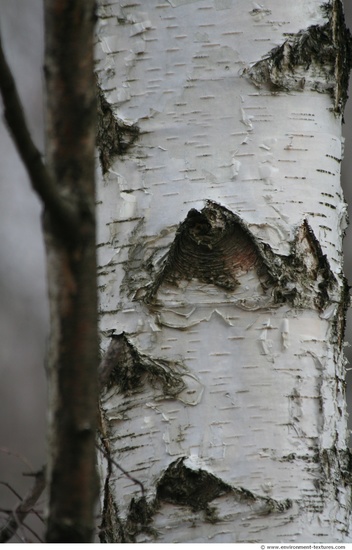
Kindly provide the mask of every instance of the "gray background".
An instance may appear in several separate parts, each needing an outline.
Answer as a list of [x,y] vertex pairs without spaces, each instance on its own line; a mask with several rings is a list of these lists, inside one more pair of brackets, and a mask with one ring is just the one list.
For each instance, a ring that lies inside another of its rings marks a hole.
[[[46,391],[44,365],[45,349],[48,332],[48,314],[46,292],[44,253],[40,224],[41,206],[31,189],[27,176],[6,128],[1,118],[0,123],[0,355],[0,482],[6,482],[22,495],[31,485],[31,479],[24,477],[21,473],[39,469],[45,461]],[[43,151],[43,126],[42,59],[43,35],[42,0],[1,0],[0,11],[0,24],[5,52],[13,71],[25,109],[32,135],[39,148]],[[342,183],[352,219],[352,106],[352,99],[348,102],[345,114],[345,160],[342,167]],[[345,271],[352,285],[352,227],[347,230],[345,241]],[[8,487],[0,484],[0,526],[4,515],[1,511],[14,505],[16,498]],[[345,11],[348,24],[352,28],[352,2],[345,0]],[[346,340],[352,342],[352,315],[349,311]],[[32,525],[37,533],[43,531],[39,523],[33,521]],[[348,388],[352,387],[352,376],[347,374]],[[346,353],[352,364],[352,352],[346,347]],[[34,535],[29,535],[29,539],[35,541]]]
[[[6,481],[22,495],[32,485],[32,480],[23,476],[22,472],[37,470],[45,463],[46,399],[46,388],[44,366],[45,345],[48,332],[48,319],[44,255],[44,251],[40,227],[41,205],[32,191],[26,174],[1,116],[0,125],[0,354],[0,482]],[[4,49],[14,74],[25,108],[33,139],[43,151],[43,113],[42,72],[43,18],[41,0],[1,0],[0,11],[0,23]],[[11,507],[17,500],[8,487],[0,485],[0,509]],[[38,523],[30,522],[36,531],[43,531]],[[35,541],[35,537],[29,533],[29,539]],[[22,460],[27,460],[31,465],[24,464]],[[0,514],[0,526],[4,515]],[[19,455],[7,454],[6,450]]]

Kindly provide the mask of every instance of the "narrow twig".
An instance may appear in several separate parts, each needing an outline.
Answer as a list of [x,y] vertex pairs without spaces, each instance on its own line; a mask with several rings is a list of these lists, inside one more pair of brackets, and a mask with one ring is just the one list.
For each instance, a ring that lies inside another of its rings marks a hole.
[[[24,522],[21,524],[19,524],[19,528],[20,526],[27,530],[41,543],[45,542],[41,538],[29,525]],[[29,542],[33,542],[28,540],[28,538],[27,536],[25,540],[21,540],[25,537],[19,537],[21,541],[26,543]]]
[[[33,471],[33,467],[25,456],[20,453],[11,450],[5,447],[0,447],[0,453],[3,453],[16,458],[22,462],[32,473]],[[29,475],[34,475],[32,474],[26,474]]]
[[0,485],[2,485],[6,487],[20,500],[22,500],[22,498],[20,494],[7,482],[3,481],[0,481]]
[[29,131],[15,82],[8,64],[5,58],[0,35],[0,91],[2,96],[4,107],[4,116],[12,135],[19,154],[23,162],[29,176],[33,189],[38,195],[47,210],[56,221],[63,225],[67,232],[71,229],[71,234],[76,231],[78,223],[78,217],[76,209],[70,204],[64,200],[48,171],[43,161],[41,154],[33,142]]
[[[35,474],[35,482],[32,488],[16,507],[14,511],[10,514],[5,525],[0,529],[0,542],[3,543],[8,541],[16,532],[20,525],[22,525],[27,515],[32,511],[34,506],[41,495],[45,487],[45,471],[43,469]],[[8,483],[2,482],[3,485],[5,485],[16,494],[18,498],[21,498]]]
[[[8,514],[7,522],[0,530],[0,542],[6,542],[13,536],[21,525],[24,525],[25,518],[29,512],[34,512],[33,507],[41,495],[45,487],[45,475],[43,470],[34,474],[29,474],[35,476],[35,482],[33,487],[23,499],[21,497],[9,483],[0,481],[0,483],[8,488],[20,501],[16,508]],[[123,342],[121,338],[113,336],[109,346],[98,368],[98,377],[101,390],[105,387],[113,369],[116,365],[121,356]],[[108,450],[97,444],[97,448],[106,458],[110,466],[112,465],[135,484],[139,485],[143,498],[145,495],[145,491],[143,483],[129,474],[126,470],[111,457]],[[10,454],[15,454],[1,447],[0,451]]]
[[[45,478],[44,469],[34,474],[27,474],[35,476],[35,483],[32,489],[23,499],[17,491],[7,482],[0,481],[0,484],[6,486],[20,501],[19,505],[13,511],[9,512],[6,524],[0,530],[0,542],[6,542],[13,536],[21,525],[23,525],[30,530],[24,523],[25,518],[29,512],[34,512],[33,507],[41,495],[45,487]],[[98,376],[100,387],[103,390],[107,382],[113,369],[120,357],[123,343],[121,338],[113,336],[109,346],[98,368]],[[97,448],[103,453],[110,465],[114,465],[117,468],[134,483],[139,485],[143,496],[144,496],[144,487],[142,483],[133,477],[113,459],[109,455],[108,451],[97,444]],[[17,456],[28,465],[28,463],[25,458],[5,448],[0,448],[0,452]]]

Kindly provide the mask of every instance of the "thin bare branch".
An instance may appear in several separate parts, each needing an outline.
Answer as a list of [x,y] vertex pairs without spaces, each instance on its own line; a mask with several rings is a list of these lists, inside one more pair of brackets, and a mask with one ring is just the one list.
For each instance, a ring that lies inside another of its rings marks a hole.
[[20,500],[22,500],[22,498],[20,494],[7,482],[3,481],[0,481],[0,485],[2,485],[8,488],[10,492],[11,492]]
[[[27,530],[41,543],[45,542],[44,541],[31,527],[24,522],[22,523],[23,527]],[[32,541],[27,541],[30,542]]]
[[[10,456],[14,457],[21,461],[30,471],[31,472],[33,472],[33,467],[26,457],[20,453],[11,450],[5,447],[0,447],[0,453],[6,454]],[[26,474],[29,475],[34,475],[32,474]]]
[[61,196],[60,192],[43,161],[41,154],[33,142],[27,124],[15,82],[8,64],[5,57],[0,36],[0,91],[3,99],[5,119],[12,135],[19,154],[25,166],[34,190],[42,201],[44,206],[52,217],[65,229],[66,233],[71,232],[71,238],[75,235],[78,224],[78,217],[77,210]]
[[[17,530],[23,523],[28,513],[32,512],[35,505],[42,493],[45,487],[45,472],[43,468],[42,470],[36,473],[34,486],[20,502],[9,516],[5,525],[0,529],[0,542],[2,543],[6,542],[13,537]],[[8,487],[19,498],[21,498],[8,483],[2,482],[2,484]]]

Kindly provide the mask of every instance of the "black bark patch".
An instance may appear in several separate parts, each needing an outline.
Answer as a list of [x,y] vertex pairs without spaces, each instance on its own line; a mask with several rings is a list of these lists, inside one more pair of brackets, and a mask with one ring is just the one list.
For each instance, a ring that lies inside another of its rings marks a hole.
[[135,142],[139,135],[140,131],[138,125],[130,125],[119,119],[114,115],[112,107],[106,100],[102,91],[98,88],[97,104],[98,110],[97,144],[99,151],[99,156],[103,173],[105,175],[117,156],[124,154]]
[[194,209],[190,210],[184,222],[181,223],[176,233],[175,239],[168,253],[166,262],[162,270],[158,275],[149,293],[148,299],[152,299],[160,286],[164,282],[176,285],[178,280],[188,280],[197,279],[204,283],[213,284],[228,291],[234,291],[239,284],[237,276],[252,269],[258,269],[264,274],[265,268],[262,255],[254,237],[239,217],[224,207],[212,201],[207,201],[205,208],[200,212]]
[[272,274],[279,284],[275,290],[277,301],[286,301],[284,296],[288,297],[287,292],[291,290],[292,298],[298,297],[290,301],[294,305],[308,305],[311,300],[317,309],[321,311],[329,304],[329,291],[336,285],[336,280],[331,270],[326,256],[323,252],[321,246],[307,220],[304,221],[297,231],[296,236],[291,246],[291,254],[287,257],[281,255],[281,267],[277,268],[275,261],[271,263],[271,268]]
[[349,307],[351,302],[350,291],[351,288],[346,278],[344,276],[343,278],[341,291],[341,295],[338,308],[336,314],[334,321],[334,333],[336,336],[336,340],[340,350],[342,349],[344,342],[345,333],[346,327],[346,319],[347,311]]
[[110,488],[110,472],[105,481],[104,488],[104,495],[102,517],[102,521],[99,527],[99,538],[101,543],[111,543],[116,542],[116,536],[122,542],[127,542],[125,539],[123,525],[120,520],[117,506]]
[[132,498],[127,519],[124,526],[124,535],[127,542],[136,542],[136,537],[141,533],[145,533],[156,539],[157,537],[157,531],[152,527],[153,517],[157,509],[157,502],[155,499],[149,504],[144,496],[138,499]]
[[140,391],[147,380],[154,387],[161,387],[163,394],[170,397],[175,397],[186,387],[182,377],[183,368],[180,364],[160,358],[153,358],[138,351],[136,347],[132,344],[124,333],[121,334],[112,336],[114,339],[119,340],[119,353],[114,365],[111,365],[110,372],[107,382],[107,388],[117,387],[119,392],[126,394],[134,393]]
[[[186,457],[181,457],[170,464],[157,484],[156,500],[161,501],[165,501],[177,505],[188,506],[194,511],[204,510],[208,516],[211,511],[209,507],[209,503],[223,495],[230,494],[234,497],[235,501],[247,504],[249,506],[254,506],[259,509],[261,514],[269,514],[275,512],[283,513],[292,507],[292,502],[289,498],[283,501],[277,501],[270,498],[257,495],[246,489],[241,487],[233,487],[226,483],[216,476],[201,468],[198,469],[188,468],[185,464]],[[214,521],[216,515],[214,512],[211,516]]]
[[302,224],[297,231],[288,256],[281,255],[274,253],[269,244],[263,243],[257,239],[239,216],[213,201],[207,201],[206,205],[200,212],[192,209],[176,231],[176,235],[165,258],[163,266],[158,273],[153,273],[150,265],[144,268],[149,269],[152,282],[144,292],[140,288],[138,294],[149,306],[158,306],[157,293],[163,282],[178,287],[178,281],[196,279],[204,283],[213,284],[229,292],[235,292],[240,283],[240,275],[251,270],[255,270],[261,283],[264,293],[271,292],[274,304],[288,303],[296,307],[315,307],[322,311],[329,302],[329,292],[337,282],[330,269],[329,264],[313,231],[306,220]]
[[287,38],[281,45],[273,49],[261,60],[256,63],[244,73],[258,86],[264,85],[274,92],[287,91],[302,91],[306,86],[315,91],[328,93],[332,96],[334,103],[334,112],[342,115],[348,96],[347,92],[352,56],[352,41],[351,34],[345,23],[341,0],[333,0],[332,4],[325,4],[324,9],[328,22],[322,26],[315,25],[300,31],[296,34],[286,34]]
[[152,525],[154,515],[158,507],[157,499],[153,499],[149,504],[145,497],[137,498],[132,498],[130,504],[127,516],[125,520],[121,519],[117,506],[113,498],[109,483],[106,482],[104,489],[104,499],[102,516],[103,520],[100,527],[99,536],[101,543],[136,543],[137,536],[142,533],[146,533],[156,539],[157,533]]
[[202,468],[196,469],[187,467],[185,463],[186,457],[180,457],[169,465],[156,484],[156,495],[148,501],[144,496],[131,499],[126,519],[120,519],[118,510],[109,487],[105,487],[104,509],[103,516],[105,521],[102,525],[100,537],[102,542],[138,542],[137,537],[144,532],[157,540],[158,533],[153,524],[155,515],[163,507],[162,503],[166,502],[178,506],[187,507],[194,513],[200,513],[206,523],[214,523],[227,520],[218,516],[216,505],[212,506],[209,504],[216,499],[228,495],[233,498],[233,507],[238,503],[244,504],[253,513],[263,515],[275,513],[283,514],[292,508],[293,504],[292,500],[286,499],[281,501],[255,494],[242,487],[233,487],[216,476]]
[[214,475],[202,469],[194,470],[189,468],[184,465],[185,458],[183,457],[170,464],[157,485],[157,499],[184,506],[189,506],[195,510],[205,509],[209,502],[222,495],[231,492],[232,488]]
[[352,36],[350,31],[346,26],[345,18],[343,8],[343,4],[341,0],[333,0],[332,4],[328,3],[323,7],[329,17],[331,22],[332,32],[336,55],[335,61],[336,83],[334,97],[335,106],[334,107],[335,112],[343,114],[345,105],[348,98],[349,77],[352,65]]
[[322,485],[327,484],[331,484],[331,480],[334,479],[337,487],[340,483],[344,486],[350,486],[352,482],[352,454],[350,449],[337,449],[335,445],[333,447],[321,450],[319,456],[319,460],[322,470],[322,474],[321,481]]

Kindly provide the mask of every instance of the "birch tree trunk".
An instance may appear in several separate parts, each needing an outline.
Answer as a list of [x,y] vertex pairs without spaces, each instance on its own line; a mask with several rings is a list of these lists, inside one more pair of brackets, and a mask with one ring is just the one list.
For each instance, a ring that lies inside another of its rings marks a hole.
[[350,456],[347,445],[343,342],[348,289],[342,270],[342,238],[346,223],[346,207],[340,185],[340,165],[343,153],[341,124],[350,64],[350,39],[339,0],[269,0],[262,5],[242,0],[101,0],[99,5],[97,71],[100,93],[99,153],[101,164],[101,181],[98,193],[98,232],[102,347],[106,351],[112,338],[118,355],[103,392],[101,407],[102,474],[104,481],[102,542],[194,542],[349,541],[350,509]]

